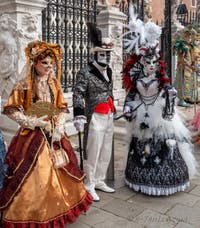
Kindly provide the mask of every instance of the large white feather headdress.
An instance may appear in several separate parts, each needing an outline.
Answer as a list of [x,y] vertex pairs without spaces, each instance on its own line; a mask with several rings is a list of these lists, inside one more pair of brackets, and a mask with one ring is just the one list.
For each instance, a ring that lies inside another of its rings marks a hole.
[[141,20],[138,18],[138,14],[136,12],[136,8],[131,4],[129,7],[129,18],[130,16],[129,24],[125,26],[128,30],[128,31],[123,34],[123,39],[125,50],[129,53],[135,53],[138,55],[143,55],[145,49],[152,48],[157,48],[158,44],[159,44],[159,40],[161,33],[161,27],[157,25],[153,22],[149,20],[149,21],[145,23]]

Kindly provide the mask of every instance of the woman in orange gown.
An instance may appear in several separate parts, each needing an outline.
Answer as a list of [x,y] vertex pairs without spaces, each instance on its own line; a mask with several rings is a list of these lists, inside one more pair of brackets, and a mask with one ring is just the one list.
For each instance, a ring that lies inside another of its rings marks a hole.
[[70,142],[64,130],[64,124],[67,119],[68,108],[63,96],[62,90],[59,83],[62,52],[59,44],[51,44],[41,41],[35,41],[28,44],[26,50],[27,62],[26,77],[15,84],[7,103],[4,107],[4,113],[10,118],[16,121],[21,126],[12,140],[5,158],[5,162],[8,167],[7,174],[0,192],[0,209],[3,213],[3,227],[10,228],[25,228],[29,227],[34,228],[45,228],[49,227],[62,228],[67,224],[74,222],[79,215],[87,210],[92,201],[91,195],[86,191],[83,183],[84,173],[79,169],[77,160]]

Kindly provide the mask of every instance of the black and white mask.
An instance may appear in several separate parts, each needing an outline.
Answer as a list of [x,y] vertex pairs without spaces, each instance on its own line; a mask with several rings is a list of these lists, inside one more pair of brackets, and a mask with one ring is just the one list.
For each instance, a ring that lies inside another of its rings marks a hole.
[[99,51],[95,52],[94,58],[96,62],[100,65],[104,67],[105,66],[109,65],[110,61],[110,57],[111,57],[110,51]]
[[150,75],[154,74],[158,69],[158,67],[159,65],[157,56],[152,56],[148,57],[144,57],[141,59],[141,63],[142,63],[144,67],[143,70],[146,75],[147,73],[147,76]]

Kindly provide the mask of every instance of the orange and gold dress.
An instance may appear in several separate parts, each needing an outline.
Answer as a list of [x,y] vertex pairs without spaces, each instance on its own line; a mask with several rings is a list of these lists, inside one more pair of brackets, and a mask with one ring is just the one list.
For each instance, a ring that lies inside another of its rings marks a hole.
[[[67,224],[74,222],[79,215],[87,210],[92,201],[91,195],[86,191],[83,183],[84,173],[79,169],[77,160],[70,142],[66,134],[61,138],[60,143],[68,158],[68,162],[63,168],[55,168],[52,161],[49,143],[43,130],[37,126],[34,130],[21,127],[12,140],[4,162],[8,165],[7,175],[4,181],[0,194],[0,211],[3,211],[3,227],[8,228],[14,227],[21,228],[29,227],[34,228],[48,228],[46,227],[62,228]],[[4,114],[11,115],[15,112],[21,112],[25,113],[33,101],[33,87],[25,80],[17,83],[14,88],[4,109]],[[64,100],[60,85],[55,78],[48,78],[48,86],[51,101],[62,113],[67,111],[67,104]],[[54,123],[57,117],[54,116]]]

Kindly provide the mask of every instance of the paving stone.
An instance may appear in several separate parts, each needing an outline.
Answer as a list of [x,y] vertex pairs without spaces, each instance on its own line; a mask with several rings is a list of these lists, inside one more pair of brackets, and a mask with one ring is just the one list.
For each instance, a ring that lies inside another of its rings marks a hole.
[[[84,224],[89,226],[90,227],[96,227],[96,224],[102,224],[106,221],[113,221],[117,218],[116,215],[114,215],[98,208],[92,206],[87,212],[86,216],[83,215],[79,217],[77,221],[81,224],[83,223]],[[81,225],[80,228],[82,228]]]
[[124,200],[127,200],[132,197],[136,195],[136,192],[135,192],[127,187],[128,186],[123,186],[125,187],[122,187],[116,190],[115,194],[113,194],[113,197],[116,198]]
[[200,208],[200,199],[194,206],[194,208],[197,208],[195,207]]
[[120,218],[117,217],[117,216],[113,219],[115,220],[108,220],[98,224],[95,224],[94,228],[144,228],[144,226],[131,221]]
[[193,225],[187,224],[183,222],[181,222],[177,224],[174,228],[195,228]]
[[173,228],[176,224],[177,222],[172,220],[167,216],[147,209],[148,210],[146,210],[136,217],[133,221],[142,225],[144,225],[145,228]]
[[91,228],[91,226],[84,224],[78,221],[75,222],[75,223],[68,225],[65,226],[65,228]]
[[200,186],[197,186],[191,190],[190,193],[196,195],[200,197]]
[[114,200],[103,206],[102,209],[113,214],[129,220],[133,220],[134,218],[135,217],[143,211],[144,209],[141,207],[139,205],[127,202],[120,199],[114,199]]
[[124,178],[124,174],[122,173],[123,172],[118,170],[114,173],[117,173],[115,175],[116,177],[114,183],[114,188],[117,189],[121,188],[121,187],[125,186]]
[[168,201],[174,204],[178,203],[189,206],[191,207],[195,205],[195,203],[199,201],[200,199],[199,197],[192,194],[187,193],[183,192],[179,192],[179,193],[174,194],[170,196],[168,196]]
[[88,211],[86,217],[85,215],[81,215],[75,223],[68,226],[66,227],[73,228],[120,228],[124,227],[129,228],[142,228],[144,227],[136,223],[119,217],[115,215],[110,214],[104,211],[94,207],[91,207],[90,211]]
[[177,219],[178,222],[183,222],[187,224],[193,225],[195,228],[199,228],[200,226],[200,208],[194,207],[196,208],[186,207],[188,206],[177,204],[179,205],[177,205],[169,211],[168,210],[167,215],[171,217],[173,219]]
[[152,209],[158,212],[163,213],[167,212],[169,209],[173,207],[174,203],[170,200],[169,199],[170,196],[166,197],[167,196],[155,197],[142,194],[137,194],[137,195],[129,199],[128,202],[133,203],[135,203],[147,209]]
[[96,191],[100,198],[100,201],[98,202],[93,202],[93,206],[99,208],[100,208],[107,204],[114,199],[114,194],[116,193],[110,194],[112,193],[105,193],[101,191]]
[[197,185],[191,181],[190,185],[185,191],[185,192],[190,193],[192,189],[193,190]]
[[[196,185],[199,185],[200,183],[200,178],[194,178],[193,180],[192,178],[192,183]],[[200,162],[199,163],[200,165]]]

